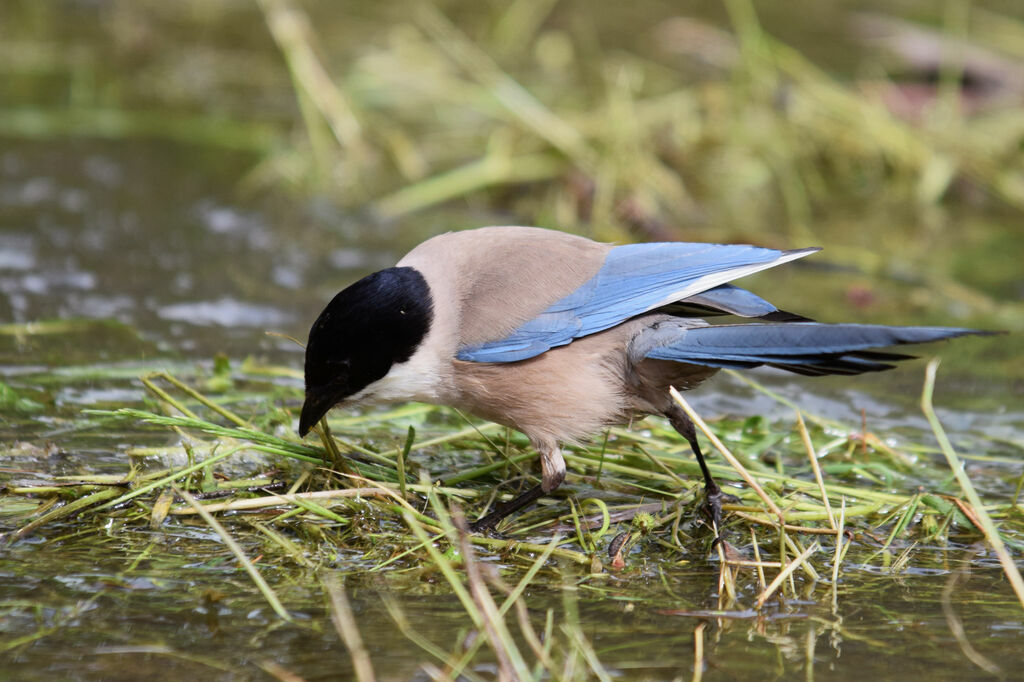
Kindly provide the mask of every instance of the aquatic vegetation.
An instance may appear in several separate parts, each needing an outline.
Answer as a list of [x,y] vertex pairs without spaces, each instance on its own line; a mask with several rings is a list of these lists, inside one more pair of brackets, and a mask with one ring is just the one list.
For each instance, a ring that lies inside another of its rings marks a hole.
[[[891,441],[795,408],[792,422],[759,419],[704,421],[680,398],[719,455],[710,467],[736,501],[725,505],[724,542],[718,544],[700,514],[700,475],[684,440],[658,418],[608,432],[599,442],[567,450],[569,492],[503,523],[500,537],[466,534],[466,521],[537,476],[529,462],[535,457],[520,434],[433,406],[415,404],[366,415],[333,415],[317,446],[297,441],[293,410],[247,404],[249,391],[222,364],[217,391],[208,394],[164,371],[141,379],[153,401],[150,408],[89,411],[88,418],[133,424],[141,421],[179,434],[179,443],[131,450],[123,474],[63,476],[5,488],[4,517],[28,519],[3,537],[9,544],[59,526],[63,535],[90,537],[116,521],[116,536],[129,537],[139,528],[182,540],[205,526],[219,539],[279,617],[289,622],[307,609],[280,577],[296,570],[321,576],[335,622],[365,680],[375,657],[358,653],[359,621],[346,604],[345,592],[383,580],[400,591],[431,575],[455,594],[478,636],[462,652],[412,624],[394,595],[382,603],[400,632],[426,655],[425,669],[468,675],[487,659],[518,679],[540,675],[568,678],[575,667],[598,676],[606,674],[603,649],[585,636],[574,592],[608,593],[691,623],[698,652],[707,621],[815,618],[821,631],[847,637],[840,604],[870,599],[871,583],[847,575],[867,572],[899,576],[928,568],[976,539],[986,538],[1011,580],[1006,597],[1023,586],[1009,553],[1024,549],[1024,525],[1013,501],[983,502],[970,481],[959,476],[963,464],[935,421],[940,447]],[[664,583],[669,595],[679,572],[701,575],[713,604],[702,606],[652,602],[651,581]],[[146,559],[173,564],[189,558],[159,544],[145,548]],[[547,607],[538,622],[535,602],[525,594],[561,594],[562,608]],[[289,369],[248,364],[247,376],[289,374]],[[933,363],[922,400],[932,420]],[[300,395],[293,389],[272,398],[297,407]],[[232,406],[244,406],[263,420],[257,427]],[[140,466],[146,460],[182,462],[169,468]],[[966,456],[998,467],[998,458]],[[745,378],[752,390],[771,392]],[[983,492],[997,482],[980,480]],[[988,551],[966,564],[986,561]],[[518,483],[493,488],[510,477]]]

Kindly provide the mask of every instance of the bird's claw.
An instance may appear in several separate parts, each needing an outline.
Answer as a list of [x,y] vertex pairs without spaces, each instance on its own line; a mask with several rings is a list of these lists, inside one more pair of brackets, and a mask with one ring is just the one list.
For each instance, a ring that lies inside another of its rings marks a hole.
[[486,516],[476,521],[468,524],[468,531],[473,534],[489,535],[494,534],[496,526],[499,520],[490,518]]
[[705,497],[704,510],[710,520],[717,539],[721,527],[722,513],[722,503],[727,502],[732,503],[739,502],[739,498],[733,495],[725,493],[716,484],[712,487],[709,486],[705,488]]

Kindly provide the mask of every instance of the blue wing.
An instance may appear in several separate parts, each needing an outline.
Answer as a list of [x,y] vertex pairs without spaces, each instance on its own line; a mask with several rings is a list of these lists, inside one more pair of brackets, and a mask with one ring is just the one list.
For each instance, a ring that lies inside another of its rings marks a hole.
[[782,251],[751,246],[669,242],[618,246],[610,250],[602,267],[594,277],[504,338],[460,349],[456,356],[461,360],[480,362],[514,362],[530,358],[579,338],[611,328],[632,317],[687,298],[703,295],[705,303],[749,310],[775,311],[774,306],[742,289],[720,287],[729,281],[810,254],[818,248]]
[[673,315],[688,316],[699,316],[727,314],[753,318],[765,318],[774,317],[781,313],[789,320],[802,320],[807,319],[790,313],[784,313],[769,302],[751,292],[729,284],[723,284],[664,308],[665,312]]

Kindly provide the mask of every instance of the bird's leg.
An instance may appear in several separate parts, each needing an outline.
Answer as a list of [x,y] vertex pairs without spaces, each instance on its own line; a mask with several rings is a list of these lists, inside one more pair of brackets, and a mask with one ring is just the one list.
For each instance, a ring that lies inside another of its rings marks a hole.
[[665,414],[676,431],[687,440],[697,460],[703,474],[705,485],[705,508],[711,519],[716,537],[720,529],[722,511],[721,506],[723,499],[727,497],[712,477],[698,443],[694,423],[679,406],[673,404]]
[[558,446],[554,444],[544,444],[537,448],[541,456],[542,474],[542,482],[541,486],[545,493],[550,493],[559,487],[564,480],[566,473],[566,468],[564,459]]
[[545,494],[553,491],[561,484],[565,476],[565,462],[557,445],[546,445],[538,446],[541,457],[542,471],[542,484],[530,489],[506,503],[498,503],[491,512],[469,525],[471,532],[477,533],[493,530],[501,520],[532,504]]

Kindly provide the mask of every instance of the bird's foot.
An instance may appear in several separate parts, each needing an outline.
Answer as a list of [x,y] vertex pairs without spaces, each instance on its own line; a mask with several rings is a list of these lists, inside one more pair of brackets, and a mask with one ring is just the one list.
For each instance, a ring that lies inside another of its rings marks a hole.
[[468,529],[471,534],[484,534],[488,535],[493,534],[497,524],[502,519],[498,518],[492,518],[493,515],[487,515],[476,521],[468,524]]
[[469,531],[475,534],[492,532],[500,521],[514,513],[532,504],[544,494],[543,487],[538,485],[530,489],[506,503],[498,503],[492,511],[476,521],[469,524]]
[[734,503],[739,502],[739,498],[733,495],[723,492],[717,484],[705,487],[705,494],[704,511],[710,521],[717,540],[721,526],[722,514],[722,502]]

